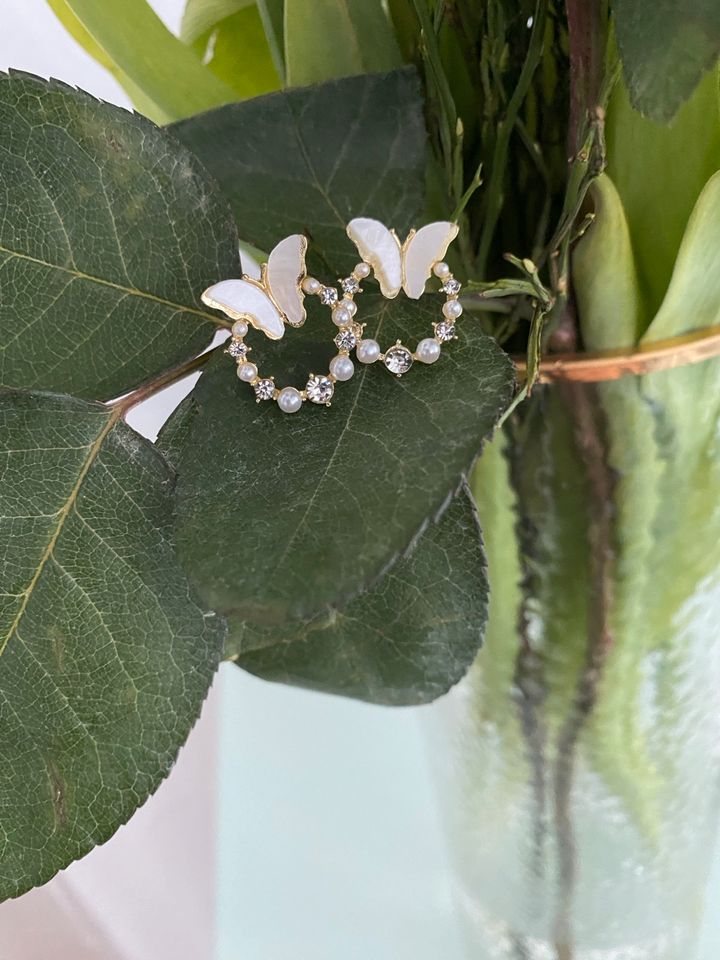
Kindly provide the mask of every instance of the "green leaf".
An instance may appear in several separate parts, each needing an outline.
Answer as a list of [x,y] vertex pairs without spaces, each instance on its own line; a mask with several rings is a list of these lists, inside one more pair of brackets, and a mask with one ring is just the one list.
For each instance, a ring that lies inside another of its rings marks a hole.
[[235,100],[234,91],[204,66],[187,46],[170,32],[145,0],[105,0],[99,5],[96,0],[65,0],[78,20],[124,77],[129,78],[134,89],[138,88],[170,118],[177,119]]
[[257,0],[257,5],[264,27],[267,41],[271,51],[276,70],[284,85],[286,76],[284,52],[284,0]]
[[640,314],[640,297],[628,227],[622,203],[612,182],[607,175],[601,175],[590,188],[590,197],[594,204],[595,219],[574,248],[572,259],[573,286],[579,310],[579,318],[584,346],[591,351],[630,347],[635,345],[644,328]]
[[96,399],[113,397],[171,366],[195,355],[206,345],[220,319],[204,309],[199,296],[209,283],[238,272],[236,231],[225,202],[198,162],[176,141],[142,117],[99,102],[84,93],[24,74],[0,75],[0,125],[3,131],[2,184],[0,213],[0,383],[10,386],[50,389]]
[[329,79],[392,69],[403,64],[393,29],[381,0],[285,0],[284,16],[285,59],[288,85],[297,86],[321,82]]
[[[274,404],[256,404],[252,391],[237,379],[227,358],[219,355],[202,377],[194,395],[197,408],[190,437],[178,466],[178,543],[184,565],[210,608],[261,624],[308,618],[349,600],[380,576],[411,544],[430,518],[441,513],[474,461],[483,441],[512,397],[513,367],[506,355],[470,321],[460,327],[460,341],[449,346],[434,368],[413,369],[402,381],[392,378],[382,366],[358,367],[354,379],[338,386],[331,408],[304,408],[296,418],[281,414]],[[334,351],[325,310],[321,317],[312,314],[304,328],[273,344],[271,371],[260,344],[256,361],[281,382],[303,386],[310,370],[324,370]],[[420,302],[388,301],[367,291],[361,298],[357,320],[367,324],[366,334],[387,345],[399,338],[414,345],[440,314],[442,297],[427,295]]]
[[395,31],[396,37],[404,59],[408,62],[413,61],[417,54],[420,41],[420,24],[413,5],[413,0],[388,0],[388,12]]
[[668,290],[661,307],[647,331],[643,342],[649,342],[720,324],[720,171],[708,181],[699,198],[688,224],[678,255]]
[[276,93],[249,102],[228,106],[174,125],[173,131],[200,159],[221,185],[240,225],[241,239],[260,249],[270,250],[283,236],[301,231],[310,238],[308,261],[310,269],[330,278],[349,272],[357,261],[357,252],[348,244],[345,228],[352,216],[376,216],[402,233],[417,224],[422,214],[426,140],[419,80],[413,67],[388,74],[344,79],[308,89]]
[[212,30],[223,20],[232,16],[241,10],[255,5],[254,0],[187,0],[182,19],[180,31],[180,39],[190,46],[204,34]]
[[618,46],[632,103],[642,113],[660,122],[665,122],[671,119],[681,104],[691,95],[703,73],[711,67],[720,53],[720,5],[714,0],[613,0]]
[[3,762],[0,796],[3,833],[3,866],[0,876],[0,899],[15,896],[44,881],[112,835],[165,779],[199,712],[221,654],[223,630],[216,617],[203,614],[190,595],[172,548],[173,476],[158,452],[123,423],[117,410],[59,395],[0,391],[0,551],[0,752]]
[[650,320],[659,307],[666,291],[683,234],[694,205],[705,183],[720,166],[720,122],[717,72],[704,78],[692,97],[680,110],[670,126],[664,127],[642,117],[631,107],[625,87],[618,83],[608,110],[607,125],[608,173],[617,189],[625,211],[635,256],[646,322]]
[[47,0],[48,4],[64,28],[83,49],[101,66],[109,72],[126,92],[138,111],[158,123],[167,123],[172,119],[156,104],[151,101],[117,66],[88,32],[76,16],[69,5],[69,0]]
[[454,501],[438,523],[427,530],[409,555],[400,559],[381,580],[342,610],[319,616],[306,622],[275,627],[257,627],[232,617],[227,652],[238,665],[262,678],[389,705],[424,704],[447,692],[468,670],[480,647],[487,617],[488,590],[486,565],[476,515],[470,498],[463,494]]
[[205,0],[189,3],[183,23],[183,39],[190,43],[204,64],[233,89],[240,100],[278,89],[279,79],[266,38],[262,20],[255,4],[244,0]]

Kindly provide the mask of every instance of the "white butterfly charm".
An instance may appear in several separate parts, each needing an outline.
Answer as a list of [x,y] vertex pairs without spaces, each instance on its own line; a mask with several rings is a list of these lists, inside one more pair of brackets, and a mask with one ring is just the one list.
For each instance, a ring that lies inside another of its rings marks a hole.
[[459,229],[457,224],[444,221],[431,223],[416,231],[411,231],[402,245],[394,230],[390,230],[377,220],[366,218],[355,218],[347,225],[347,234],[356,246],[363,260],[371,266],[379,283],[383,296],[393,300],[402,288],[410,299],[419,299],[422,295],[427,281],[435,264],[443,260],[450,244],[457,236]]
[[306,318],[302,282],[306,275],[305,256],[307,248],[307,239],[301,235],[291,235],[280,242],[270,253],[267,264],[263,264],[260,280],[243,275],[242,279],[224,280],[208,288],[202,295],[202,301],[212,308],[221,310],[232,319],[248,321],[272,340],[283,338],[286,323],[294,327],[302,326]]

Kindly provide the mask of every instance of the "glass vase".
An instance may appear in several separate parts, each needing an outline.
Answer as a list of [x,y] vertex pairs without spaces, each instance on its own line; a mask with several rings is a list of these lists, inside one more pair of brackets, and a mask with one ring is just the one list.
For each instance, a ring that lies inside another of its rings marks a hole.
[[605,384],[557,384],[540,387],[484,453],[472,482],[486,538],[492,593],[486,643],[468,677],[431,713],[431,742],[454,859],[457,901],[465,930],[468,958],[475,960],[713,960],[720,955],[720,938],[711,923],[719,911],[720,877],[712,874],[720,814],[720,437],[718,429],[718,360]]

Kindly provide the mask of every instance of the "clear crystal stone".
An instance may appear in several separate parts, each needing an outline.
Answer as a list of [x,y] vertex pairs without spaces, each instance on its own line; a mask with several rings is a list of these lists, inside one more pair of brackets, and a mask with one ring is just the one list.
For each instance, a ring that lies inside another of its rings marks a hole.
[[384,360],[384,364],[389,371],[399,376],[407,372],[413,364],[413,360],[412,355],[408,349],[400,345],[396,345],[385,352]]
[[349,328],[345,328],[338,333],[334,339],[335,345],[341,350],[352,351],[355,347],[357,342],[357,338],[354,332]]
[[461,283],[453,277],[449,277],[443,284],[441,288],[443,292],[449,295],[457,295],[461,288]]
[[226,352],[232,357],[238,359],[243,359],[247,356],[248,349],[242,340],[232,340],[228,346]]
[[320,296],[321,303],[326,306],[334,305],[338,300],[338,292],[335,288],[329,287],[323,287]]
[[355,294],[360,288],[359,281],[353,276],[349,276],[341,281],[341,286],[345,294]]
[[449,341],[455,337],[455,324],[448,321],[444,321],[434,325],[435,335],[436,339],[442,342]]
[[256,397],[260,400],[268,400],[273,399],[275,391],[275,385],[273,379],[263,378],[258,381],[254,386]]
[[318,375],[314,375],[309,378],[306,387],[306,393],[307,397],[311,402],[319,404],[327,404],[331,399],[334,393],[334,383],[326,376]]

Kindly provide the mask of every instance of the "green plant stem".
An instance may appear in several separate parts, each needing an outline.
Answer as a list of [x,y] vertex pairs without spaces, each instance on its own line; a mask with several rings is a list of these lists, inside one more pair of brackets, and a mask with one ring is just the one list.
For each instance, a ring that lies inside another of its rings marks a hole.
[[503,184],[505,176],[507,157],[510,140],[520,109],[530,87],[534,73],[542,58],[547,12],[547,0],[537,0],[528,50],[517,84],[509,102],[503,118],[499,124],[488,185],[488,196],[486,213],[481,234],[475,268],[476,275],[486,277],[488,259],[491,245],[503,204]]
[[412,0],[421,28],[422,34],[421,39],[427,77],[432,83],[440,104],[439,133],[448,179],[448,184],[452,187],[453,179],[452,170],[453,144],[457,128],[457,112],[452,92],[443,67],[434,27],[425,0]]

